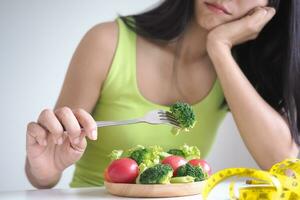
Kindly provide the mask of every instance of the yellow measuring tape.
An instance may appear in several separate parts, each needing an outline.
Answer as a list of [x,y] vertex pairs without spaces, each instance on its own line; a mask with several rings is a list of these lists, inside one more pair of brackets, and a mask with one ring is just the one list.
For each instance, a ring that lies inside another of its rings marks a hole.
[[247,168],[230,168],[222,170],[214,174],[207,180],[205,184],[202,192],[203,200],[207,199],[210,192],[215,186],[226,179],[233,177],[240,178],[245,177],[252,178],[246,182],[250,187],[244,187],[239,189],[239,197],[236,196],[234,190],[234,182],[230,182],[229,191],[230,199],[233,200],[300,200],[300,159],[287,159],[283,161],[274,165],[268,172],[260,170]]

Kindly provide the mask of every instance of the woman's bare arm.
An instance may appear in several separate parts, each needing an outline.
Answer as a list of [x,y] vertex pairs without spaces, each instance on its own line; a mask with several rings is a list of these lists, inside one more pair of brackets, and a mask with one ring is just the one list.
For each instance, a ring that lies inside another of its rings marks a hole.
[[245,76],[235,61],[231,54],[230,49],[220,46],[215,46],[213,53],[210,54],[223,89],[226,99],[243,140],[253,157],[261,168],[267,170],[276,163],[288,158],[297,157],[299,150],[296,144],[292,139],[288,124],[286,122],[283,117],[266,102],[257,92]]
[[[87,32],[78,46],[71,60],[61,91],[54,110],[74,110],[83,109],[89,113],[92,111],[100,95],[101,88],[102,84],[106,78],[108,72],[112,61],[117,42],[117,26],[115,22],[110,22],[97,25]],[[32,185],[38,188],[50,188],[56,185],[60,178],[62,171],[52,169],[53,173],[47,175],[47,177],[42,177],[40,171],[45,169],[51,165],[48,163],[43,163],[44,160],[51,161],[50,156],[39,160],[28,160],[33,157],[32,155],[38,151],[40,147],[36,145],[30,134],[41,135],[42,129],[37,123],[29,123],[27,131],[27,155],[25,167],[26,174]],[[44,113],[48,113],[53,112],[48,109]],[[31,166],[30,163],[35,163],[35,166]],[[39,173],[38,177],[34,175]],[[40,131],[36,129],[40,128]]]

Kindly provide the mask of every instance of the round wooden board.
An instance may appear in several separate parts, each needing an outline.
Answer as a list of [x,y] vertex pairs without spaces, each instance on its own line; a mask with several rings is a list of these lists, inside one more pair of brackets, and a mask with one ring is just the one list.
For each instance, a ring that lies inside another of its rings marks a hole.
[[104,182],[107,191],[112,194],[117,196],[130,197],[175,197],[193,195],[200,194],[205,181],[200,181],[202,182],[187,183],[179,184],[155,184],[151,185],[151,184],[147,185],[143,184],[130,184],[116,183]]

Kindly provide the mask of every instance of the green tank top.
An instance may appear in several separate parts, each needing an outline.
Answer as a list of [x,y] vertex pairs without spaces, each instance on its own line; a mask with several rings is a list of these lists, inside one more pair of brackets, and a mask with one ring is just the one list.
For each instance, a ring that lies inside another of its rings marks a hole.
[[[200,149],[202,158],[206,157],[214,141],[218,127],[225,115],[227,111],[226,107],[220,107],[224,99],[223,93],[218,80],[216,80],[211,90],[207,96],[199,102],[192,106],[195,113],[197,122],[193,129],[187,133],[181,133],[175,137],[171,132],[171,126],[162,125],[137,124],[122,126],[116,126],[106,127],[98,129],[98,140],[94,141],[88,140],[88,144],[84,154],[80,160],[75,165],[75,171],[70,187],[79,187],[102,186],[104,181],[103,176],[103,172],[110,162],[108,155],[115,149],[123,149],[125,150],[137,145],[142,145],[146,146],[155,145],[159,145],[166,150],[178,147],[184,144],[195,145]],[[101,94],[92,114],[95,120],[122,120],[140,117],[149,111],[156,109],[160,109],[169,110],[169,107],[153,103],[143,97],[139,91],[137,84],[136,71],[136,34],[127,28],[120,18],[118,18],[119,34],[117,47],[110,70],[102,88]]]

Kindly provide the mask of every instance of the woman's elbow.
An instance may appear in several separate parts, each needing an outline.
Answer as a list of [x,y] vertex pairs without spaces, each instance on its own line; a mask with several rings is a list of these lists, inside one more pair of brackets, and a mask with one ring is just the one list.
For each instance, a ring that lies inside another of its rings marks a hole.
[[260,163],[259,166],[262,170],[269,171],[272,167],[274,165],[287,159],[293,159],[298,158],[299,153],[299,149],[297,145],[294,146],[289,150],[285,152],[282,152],[282,154],[277,156],[274,156],[273,159],[265,159],[267,160],[263,163]]

